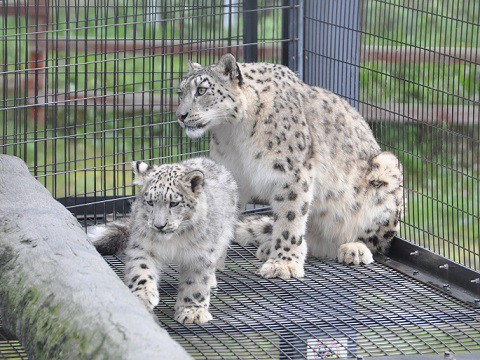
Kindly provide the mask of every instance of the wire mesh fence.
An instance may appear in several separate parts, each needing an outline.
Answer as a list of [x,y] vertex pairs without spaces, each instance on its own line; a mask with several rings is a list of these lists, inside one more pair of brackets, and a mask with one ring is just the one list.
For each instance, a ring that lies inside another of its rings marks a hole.
[[[165,162],[173,162],[185,157],[206,154],[208,147],[207,139],[191,140],[185,138],[177,124],[174,115],[177,99],[177,88],[189,59],[204,64],[210,64],[229,51],[241,59],[281,62],[292,43],[298,41],[285,32],[290,10],[296,5],[277,0],[259,1],[194,1],[182,0],[160,1],[64,1],[42,0],[33,1],[5,0],[0,9],[0,89],[1,149],[3,153],[19,156],[25,160],[38,180],[81,217],[125,211],[124,203],[112,201],[132,196],[131,160],[161,159]],[[255,28],[247,26],[254,14]]]
[[372,0],[358,1],[343,0],[335,1],[305,2],[305,81],[328,88],[349,100],[369,122],[382,147],[397,154],[404,167],[404,186],[407,203],[400,233],[401,237],[427,248],[476,270],[480,270],[479,226],[480,132],[480,4],[475,1],[462,0],[450,1],[394,1]]

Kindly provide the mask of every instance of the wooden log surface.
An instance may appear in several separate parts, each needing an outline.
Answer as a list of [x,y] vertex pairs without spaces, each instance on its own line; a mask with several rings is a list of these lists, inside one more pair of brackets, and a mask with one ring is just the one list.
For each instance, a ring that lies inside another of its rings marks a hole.
[[43,186],[29,174],[28,168],[22,160],[12,156],[0,155],[0,312],[6,330],[16,335],[32,359],[179,359],[190,358],[184,349],[172,339],[155,321],[153,317],[110,268],[87,239],[84,231],[70,212],[57,202]]

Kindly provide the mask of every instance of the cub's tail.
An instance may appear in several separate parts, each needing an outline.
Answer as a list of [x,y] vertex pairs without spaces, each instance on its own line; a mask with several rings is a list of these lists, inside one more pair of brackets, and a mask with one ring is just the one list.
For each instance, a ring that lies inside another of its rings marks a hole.
[[89,239],[101,255],[111,255],[120,254],[125,251],[130,232],[129,219],[128,217],[111,222],[106,225],[89,228],[87,235]]
[[258,246],[263,243],[271,240],[273,225],[273,219],[271,216],[261,215],[243,215],[239,219],[235,233],[235,242],[243,246],[250,245],[254,245]]

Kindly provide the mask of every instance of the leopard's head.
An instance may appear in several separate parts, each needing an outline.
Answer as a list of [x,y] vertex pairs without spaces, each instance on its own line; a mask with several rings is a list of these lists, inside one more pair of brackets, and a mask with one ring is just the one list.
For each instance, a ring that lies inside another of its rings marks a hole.
[[197,213],[200,195],[203,191],[204,175],[202,171],[189,169],[183,165],[177,164],[167,164],[150,166],[143,162],[138,161],[132,163],[135,176],[134,184],[138,185],[140,189],[140,193],[135,201],[140,201],[140,211],[142,211],[150,228],[157,231],[162,234],[165,239],[169,239],[174,233],[179,233],[189,228]]
[[204,67],[197,63],[188,62],[188,72],[187,76],[181,83],[179,89],[179,105],[176,114],[181,127],[185,128],[187,137],[196,138],[201,136],[208,130],[223,123],[231,121],[238,116],[239,108],[237,93],[243,83],[243,79],[238,65],[234,56],[230,54],[225,54],[217,64]]

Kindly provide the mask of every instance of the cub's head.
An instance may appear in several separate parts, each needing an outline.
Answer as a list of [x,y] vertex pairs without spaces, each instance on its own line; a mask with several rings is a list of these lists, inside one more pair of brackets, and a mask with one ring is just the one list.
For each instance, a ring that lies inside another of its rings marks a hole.
[[188,72],[187,76],[181,83],[179,89],[179,98],[180,102],[176,114],[181,127],[185,128],[187,136],[193,138],[197,138],[201,136],[208,130],[220,124],[232,121],[232,119],[238,116],[239,107],[237,101],[238,89],[243,85],[243,79],[238,65],[233,55],[225,54],[217,64],[204,67],[196,63],[188,62]]
[[150,166],[143,162],[138,161],[132,163],[135,179],[134,184],[138,185],[141,192],[136,201],[141,201],[141,208],[147,218],[148,226],[153,229],[164,235],[166,239],[170,238],[174,233],[179,233],[191,226],[195,216],[199,202],[199,196],[203,192],[204,174],[199,170],[191,170],[179,164],[166,164],[158,166]]

